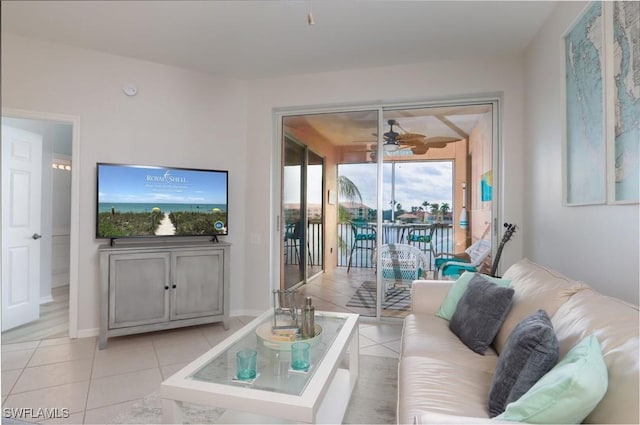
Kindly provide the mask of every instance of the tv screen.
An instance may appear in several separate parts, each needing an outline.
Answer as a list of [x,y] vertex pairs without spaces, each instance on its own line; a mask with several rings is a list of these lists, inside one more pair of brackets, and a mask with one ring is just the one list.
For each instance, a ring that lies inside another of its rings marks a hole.
[[97,163],[97,205],[96,238],[126,238],[166,236],[211,236],[228,234],[228,171],[117,164]]

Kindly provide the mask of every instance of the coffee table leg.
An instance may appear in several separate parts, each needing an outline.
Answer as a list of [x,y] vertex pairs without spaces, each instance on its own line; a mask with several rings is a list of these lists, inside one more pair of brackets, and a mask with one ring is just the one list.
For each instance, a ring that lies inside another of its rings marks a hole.
[[183,402],[179,401],[167,399],[162,399],[162,415],[163,423],[168,424],[183,424]]

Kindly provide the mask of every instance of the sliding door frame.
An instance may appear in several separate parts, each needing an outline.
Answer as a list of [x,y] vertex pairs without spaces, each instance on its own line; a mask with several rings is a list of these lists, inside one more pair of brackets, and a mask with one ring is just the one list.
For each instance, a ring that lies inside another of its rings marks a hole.
[[[475,105],[492,105],[492,163],[494,190],[495,195],[492,204],[493,231],[491,237],[493,259],[498,245],[498,225],[502,220],[501,214],[504,204],[504,183],[502,177],[502,149],[501,114],[502,99],[501,95],[488,95],[484,96],[452,98],[448,100],[422,100],[402,102],[377,102],[301,107],[292,107],[274,108],[272,113],[274,129],[272,170],[272,215],[275,229],[272,233],[271,244],[272,249],[271,258],[280,258],[279,252],[283,236],[281,232],[282,209],[283,205],[281,185],[282,179],[282,157],[284,136],[282,125],[285,116],[362,111],[378,111],[378,139],[376,160],[377,168],[377,200],[376,205],[377,211],[383,211],[383,193],[381,189],[383,181],[383,153],[384,113],[393,110],[438,107],[468,106]],[[375,317],[366,316],[366,319],[378,321],[397,321],[397,318],[383,317],[381,313],[382,296],[381,275],[376,273],[377,289],[376,312]],[[279,285],[281,277],[281,261],[277,261],[272,273],[272,285]],[[381,214],[377,214],[376,225],[381,228],[383,219]],[[381,249],[382,241],[379,236],[376,241],[377,250]],[[380,268],[380,258],[376,268]]]

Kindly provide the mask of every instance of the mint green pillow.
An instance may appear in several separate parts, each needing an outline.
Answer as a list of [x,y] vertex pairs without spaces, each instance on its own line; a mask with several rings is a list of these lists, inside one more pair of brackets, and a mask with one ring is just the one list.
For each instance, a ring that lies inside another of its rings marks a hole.
[[474,276],[479,275],[491,282],[499,286],[506,287],[510,286],[511,280],[496,278],[474,272],[465,271],[453,284],[435,316],[437,316],[450,321],[454,314],[460,299],[466,290],[470,281]]
[[607,391],[608,381],[607,367],[604,361],[598,340],[595,334],[585,338],[569,351],[563,359],[517,400],[508,404],[505,411],[494,419],[543,424],[580,424],[598,404]]

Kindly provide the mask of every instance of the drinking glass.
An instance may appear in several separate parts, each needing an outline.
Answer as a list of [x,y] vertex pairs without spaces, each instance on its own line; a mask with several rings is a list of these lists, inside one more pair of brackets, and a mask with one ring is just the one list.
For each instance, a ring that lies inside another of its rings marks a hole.
[[310,344],[303,342],[296,342],[291,345],[291,366],[293,370],[302,371],[307,371],[310,366]]
[[257,350],[246,349],[238,352],[236,356],[237,364],[237,378],[240,380],[250,380],[255,378],[257,374]]

